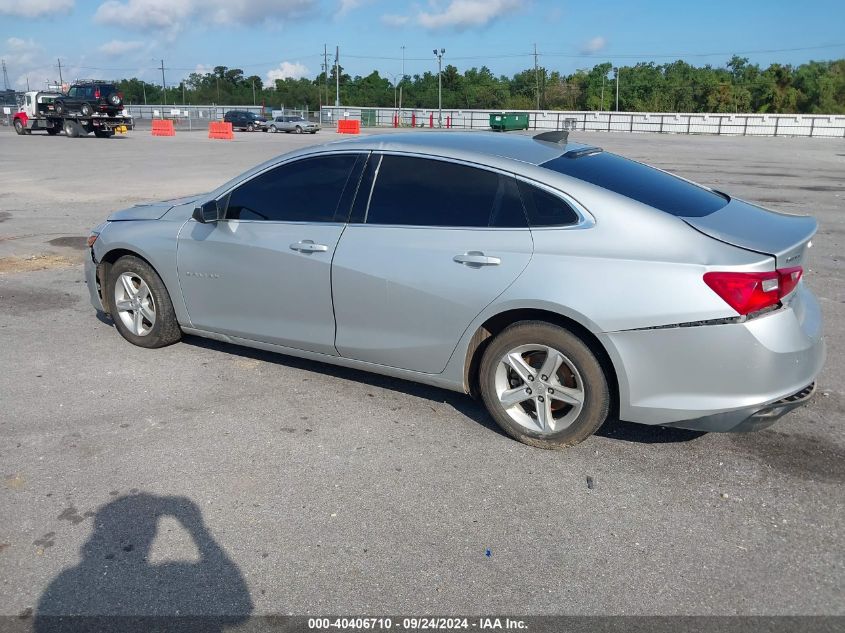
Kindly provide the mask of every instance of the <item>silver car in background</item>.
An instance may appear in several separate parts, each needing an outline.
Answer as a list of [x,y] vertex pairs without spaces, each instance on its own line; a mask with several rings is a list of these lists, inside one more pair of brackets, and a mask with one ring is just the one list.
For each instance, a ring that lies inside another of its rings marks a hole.
[[300,116],[277,116],[266,123],[265,128],[266,130],[274,133],[279,132],[284,132],[288,133],[292,132],[300,134],[305,133],[315,134],[320,128],[319,124],[307,120]]
[[534,447],[561,448],[586,439],[611,415],[626,421],[712,431],[748,430],[765,427],[811,396],[825,357],[819,306],[801,278],[817,223],[813,218],[775,213],[595,147],[561,141],[552,133],[532,137],[489,133],[411,133],[363,137],[299,150],[264,163],[203,196],[138,206],[114,213],[90,235],[86,275],[94,307],[112,315],[119,334],[138,346],[159,347],[173,343],[186,333],[389,375],[480,396],[494,419],[511,436]]

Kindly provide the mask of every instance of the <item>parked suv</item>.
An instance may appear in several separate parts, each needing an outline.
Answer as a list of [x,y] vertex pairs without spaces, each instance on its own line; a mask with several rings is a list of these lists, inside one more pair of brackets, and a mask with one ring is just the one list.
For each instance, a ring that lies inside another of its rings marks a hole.
[[70,87],[67,93],[56,98],[54,102],[54,110],[56,114],[61,116],[73,112],[77,112],[84,116],[90,116],[96,113],[103,113],[113,117],[123,109],[123,97],[114,84],[105,82],[92,81],[90,82],[79,82]]
[[231,110],[225,113],[223,120],[232,124],[233,129],[234,128],[251,132],[258,130],[266,130],[266,119],[263,117],[253,112],[237,110]]

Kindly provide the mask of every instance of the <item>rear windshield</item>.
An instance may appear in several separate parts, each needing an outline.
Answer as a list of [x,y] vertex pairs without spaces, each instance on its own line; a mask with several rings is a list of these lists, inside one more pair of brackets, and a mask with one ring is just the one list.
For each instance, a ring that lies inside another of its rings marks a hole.
[[565,154],[540,166],[596,185],[673,215],[684,217],[701,217],[706,216],[726,206],[730,200],[726,197],[662,171],[611,153],[601,151],[593,154],[569,157]]

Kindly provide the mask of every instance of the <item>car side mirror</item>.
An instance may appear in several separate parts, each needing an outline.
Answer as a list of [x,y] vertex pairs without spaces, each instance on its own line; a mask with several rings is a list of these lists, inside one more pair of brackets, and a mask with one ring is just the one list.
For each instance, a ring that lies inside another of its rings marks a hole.
[[195,208],[192,215],[193,219],[200,223],[211,223],[219,221],[219,208],[216,200],[210,200]]

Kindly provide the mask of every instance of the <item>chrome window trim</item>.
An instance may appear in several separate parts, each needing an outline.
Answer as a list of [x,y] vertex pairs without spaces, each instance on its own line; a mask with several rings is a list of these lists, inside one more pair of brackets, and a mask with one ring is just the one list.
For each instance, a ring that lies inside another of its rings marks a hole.
[[[316,151],[311,153],[284,158],[251,175],[236,183],[213,199],[219,204],[222,200],[226,198],[236,189],[250,182],[254,179],[274,169],[303,160],[308,160],[308,159],[349,154],[357,155],[362,154],[370,154],[372,151],[365,149],[344,149],[342,150]],[[238,219],[233,221],[246,222],[282,224],[317,224],[321,225],[334,224],[337,222],[309,221],[250,220],[242,220]],[[217,222],[228,222],[234,219],[222,218]],[[341,227],[346,223],[340,223]]]
[[[379,156],[379,164],[373,180],[364,216],[364,221],[358,224],[365,226],[373,226],[395,228],[428,229],[459,230],[493,230],[500,231],[567,230],[592,228],[596,223],[594,217],[577,201],[567,194],[548,185],[511,171],[463,159],[422,153],[397,150],[373,150],[371,154]],[[392,155],[404,157],[420,158],[458,164],[499,174],[513,177],[529,185],[538,187],[563,200],[572,207],[579,219],[574,224],[534,227],[492,227],[436,225],[396,224],[368,224],[367,221],[373,189],[378,179],[378,169],[381,165],[381,160],[384,155]]]

